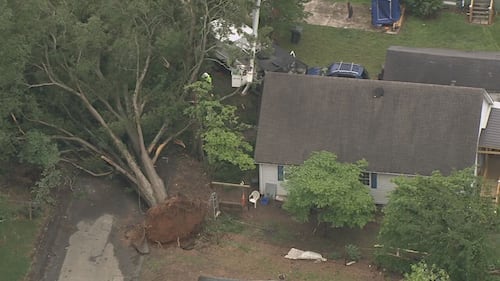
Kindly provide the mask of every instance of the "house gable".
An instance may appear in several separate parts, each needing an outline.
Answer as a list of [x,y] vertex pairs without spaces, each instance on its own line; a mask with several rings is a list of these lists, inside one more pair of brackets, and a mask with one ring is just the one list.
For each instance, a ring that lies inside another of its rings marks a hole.
[[491,149],[500,150],[500,108],[492,108],[488,119],[488,123],[484,131],[482,131],[479,146],[484,148]]
[[277,73],[266,73],[262,98],[255,155],[256,162],[261,163],[290,164],[300,164],[315,151],[327,150],[335,153],[341,162],[352,162],[365,158],[369,163],[368,170],[378,172],[427,175],[436,169],[446,174],[455,169],[461,169],[475,164],[480,119],[484,90],[480,89],[384,81],[351,79]]

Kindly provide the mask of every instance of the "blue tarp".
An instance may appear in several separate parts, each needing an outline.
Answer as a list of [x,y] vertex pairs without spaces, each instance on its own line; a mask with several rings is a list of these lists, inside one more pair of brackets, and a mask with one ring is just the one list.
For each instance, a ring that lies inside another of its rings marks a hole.
[[400,0],[372,0],[372,7],[371,11],[372,15],[372,24],[375,26],[390,25],[399,20],[400,16]]

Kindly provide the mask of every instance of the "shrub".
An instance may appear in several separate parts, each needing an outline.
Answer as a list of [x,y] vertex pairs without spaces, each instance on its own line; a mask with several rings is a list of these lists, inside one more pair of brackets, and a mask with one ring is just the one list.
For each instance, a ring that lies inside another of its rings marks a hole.
[[424,262],[420,262],[411,266],[411,273],[405,275],[405,281],[450,281],[450,278],[446,272],[442,269],[437,268],[434,264],[430,267]]
[[361,257],[361,253],[359,247],[353,244],[349,244],[345,246],[346,258],[350,261],[359,261]]
[[442,9],[443,5],[443,1],[441,0],[404,0],[404,3],[408,12],[418,17],[422,17],[427,18],[436,16],[438,12]]

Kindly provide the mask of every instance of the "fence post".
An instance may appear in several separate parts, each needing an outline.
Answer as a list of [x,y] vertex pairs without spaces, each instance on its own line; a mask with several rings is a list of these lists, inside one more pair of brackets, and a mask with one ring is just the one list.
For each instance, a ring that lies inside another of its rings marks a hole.
[[29,201],[28,208],[29,206],[29,218],[31,222],[32,219],[32,201]]

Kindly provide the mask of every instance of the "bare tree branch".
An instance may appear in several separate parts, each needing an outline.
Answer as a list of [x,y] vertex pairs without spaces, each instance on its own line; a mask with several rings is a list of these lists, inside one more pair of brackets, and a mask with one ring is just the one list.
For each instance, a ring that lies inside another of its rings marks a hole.
[[40,87],[53,86],[57,84],[50,82],[46,83],[35,84],[27,85],[29,89],[30,88],[35,88]]
[[10,113],[11,117],[16,125],[18,129],[22,135],[25,135],[25,133],[20,126],[17,120],[17,119],[13,113]]
[[159,141],[163,135],[167,130],[168,124],[168,120],[165,120],[161,127],[149,145],[147,149],[148,153],[151,153],[156,145]]
[[109,158],[103,155],[101,155],[101,159],[102,159],[110,165],[112,166],[122,174],[130,180],[130,181],[139,186],[137,181],[135,177],[130,173],[117,164]]
[[219,101],[222,101],[231,97],[241,92],[239,88],[238,88],[231,93],[227,95],[220,98]]
[[100,150],[95,146],[83,139],[79,137],[73,136],[51,136],[51,138],[58,140],[65,140],[78,143],[83,146],[87,148],[94,153],[100,155],[105,154],[104,152]]
[[153,158],[153,163],[156,163],[157,160],[162,151],[167,144],[173,139],[180,135],[188,129],[194,122],[190,122],[183,128],[173,135],[168,138],[159,145],[155,152],[155,154]]
[[75,163],[75,162],[65,158],[60,158],[61,161],[65,162],[70,164],[76,168],[81,170],[91,175],[96,177],[100,177],[108,175],[109,175],[114,171],[110,171],[101,173],[94,172],[79,165]]
[[72,133],[54,124],[50,123],[40,120],[31,119],[26,117],[27,120],[33,122],[41,124],[52,128],[57,130],[57,131],[61,132],[66,135],[69,136],[75,136]]

